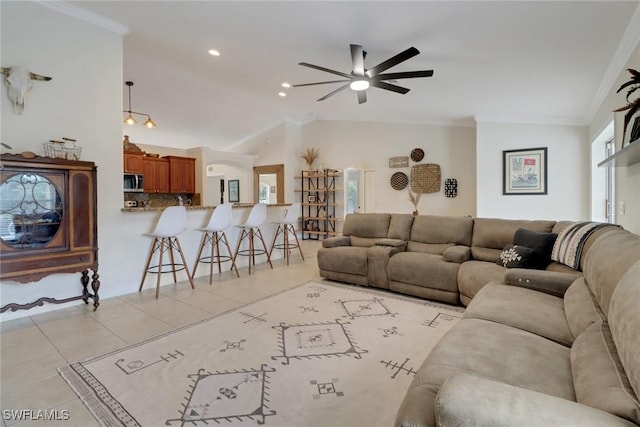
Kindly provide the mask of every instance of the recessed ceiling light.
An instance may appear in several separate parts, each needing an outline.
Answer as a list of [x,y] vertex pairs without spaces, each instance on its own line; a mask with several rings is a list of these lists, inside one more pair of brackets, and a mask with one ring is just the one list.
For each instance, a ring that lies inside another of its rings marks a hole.
[[214,56],[220,56],[220,52],[218,50],[214,49],[211,49],[207,52],[211,55]]
[[282,87],[286,88],[290,88],[292,86],[287,82],[283,82],[282,85]]
[[286,93],[284,92],[280,92],[277,94],[281,97],[286,97]]

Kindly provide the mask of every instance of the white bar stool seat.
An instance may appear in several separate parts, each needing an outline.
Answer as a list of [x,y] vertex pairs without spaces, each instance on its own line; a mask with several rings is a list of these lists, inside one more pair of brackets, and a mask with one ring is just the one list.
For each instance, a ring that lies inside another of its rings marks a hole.
[[[213,264],[217,262],[219,274],[222,272],[221,265],[224,262],[231,262],[231,270],[235,270],[237,277],[239,277],[239,273],[235,262],[234,257],[225,232],[232,225],[232,206],[228,204],[221,204],[214,209],[211,215],[207,226],[198,230],[204,232],[196,260],[196,262],[192,270],[192,280],[195,275],[199,263],[209,263],[209,284],[212,285],[213,269]],[[220,243],[225,244],[227,251],[227,255],[220,254]],[[201,257],[206,246],[210,246],[210,256]]]
[[[282,220],[277,223],[277,227],[273,239],[270,250],[270,258],[274,249],[280,249],[285,251],[284,256],[286,260],[286,264],[289,265],[289,257],[291,250],[297,248],[303,261],[304,257],[296,232],[296,228],[298,223],[298,219],[301,203],[294,203],[284,210],[284,214]],[[283,243],[276,243],[280,233],[283,237]],[[293,235],[293,240],[289,238]]]
[[[242,230],[237,245],[233,262],[235,262],[238,255],[249,257],[249,275],[251,272],[252,264],[255,268],[255,259],[256,255],[266,255],[269,266],[273,268],[270,257],[270,254],[267,248],[261,231],[259,227],[263,225],[266,221],[267,215],[267,208],[266,204],[257,204],[253,206],[245,223],[237,226],[242,228]],[[248,239],[249,245],[249,249],[239,250],[244,239]],[[262,244],[263,249],[256,248],[254,240],[256,235]]]
[[[184,206],[172,206],[164,209],[153,232],[144,234],[154,238],[139,288],[139,292],[142,291],[143,286],[147,273],[157,274],[156,293],[156,299],[158,298],[159,292],[161,274],[166,273],[173,273],[174,283],[177,283],[177,276],[175,272],[185,270],[192,289],[194,289],[194,287],[183,252],[178,239],[177,235],[183,232],[186,228],[186,210]],[[150,266],[153,257],[156,252],[159,252],[159,260],[157,265]],[[168,251],[170,258],[170,263],[163,263],[163,254]],[[174,253],[175,249],[179,254],[183,263],[176,263]]]

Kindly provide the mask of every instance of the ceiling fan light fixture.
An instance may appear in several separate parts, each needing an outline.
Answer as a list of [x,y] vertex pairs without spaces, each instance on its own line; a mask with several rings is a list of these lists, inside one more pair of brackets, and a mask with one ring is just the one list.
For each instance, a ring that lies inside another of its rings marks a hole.
[[355,91],[362,91],[368,89],[370,85],[368,80],[355,80],[350,83],[350,88]]

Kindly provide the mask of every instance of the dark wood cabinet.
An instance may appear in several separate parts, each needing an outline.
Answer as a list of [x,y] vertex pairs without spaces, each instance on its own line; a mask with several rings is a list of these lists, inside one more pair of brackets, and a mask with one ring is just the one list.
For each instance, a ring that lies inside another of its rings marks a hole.
[[[45,297],[29,304],[6,304],[0,311],[26,309],[48,302],[58,303],[81,299],[88,303],[89,298],[93,299],[95,309],[99,304],[98,290],[101,285],[98,278],[97,235],[97,202],[96,167],[93,162],[77,161],[39,157],[27,159],[17,155],[3,154],[1,158],[0,183],[0,279],[24,283],[37,281],[52,274],[81,272],[82,295],[61,300]],[[91,286],[93,293],[88,290],[89,280],[89,269],[93,271]]]
[[143,161],[144,153],[140,152],[124,152],[123,157],[123,164],[125,173],[143,173]]
[[170,193],[195,193],[195,159],[193,158],[170,156],[164,157],[169,160],[170,168]]
[[170,162],[165,158],[158,158],[144,157],[142,160],[142,171],[144,178],[143,185],[145,193],[170,193]]

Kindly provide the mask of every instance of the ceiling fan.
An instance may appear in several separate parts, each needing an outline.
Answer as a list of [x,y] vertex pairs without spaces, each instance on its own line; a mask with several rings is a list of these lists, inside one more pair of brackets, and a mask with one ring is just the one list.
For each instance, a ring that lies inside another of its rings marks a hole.
[[351,73],[345,73],[304,62],[299,63],[299,65],[333,74],[343,77],[345,79],[293,85],[291,87],[299,87],[346,82],[346,83],[328,94],[318,99],[318,101],[322,101],[348,88],[350,88],[356,92],[358,97],[358,103],[361,104],[367,102],[366,90],[371,86],[402,94],[405,94],[411,90],[388,82],[408,78],[429,77],[433,76],[433,70],[429,70],[389,73],[381,73],[386,70],[403,62],[419,54],[419,50],[414,47],[411,47],[392,57],[369,69],[364,68],[364,61],[366,57],[366,53],[360,45],[351,44],[350,47],[352,63],[353,68]]

